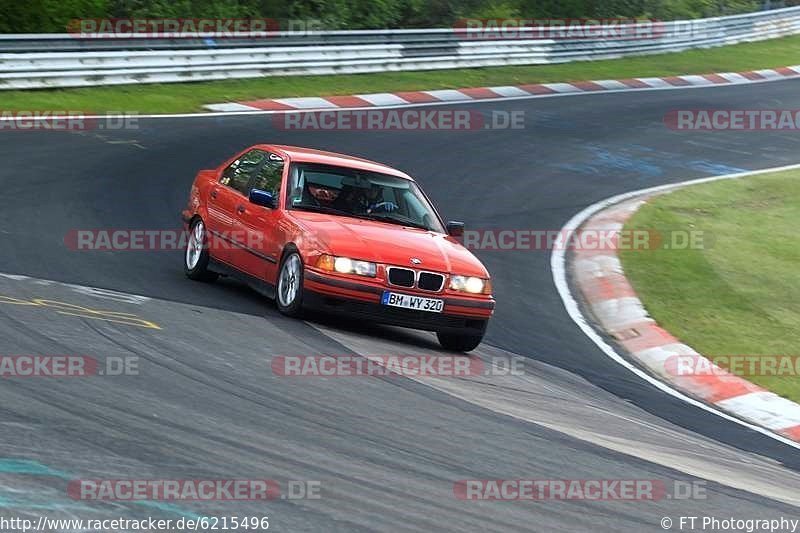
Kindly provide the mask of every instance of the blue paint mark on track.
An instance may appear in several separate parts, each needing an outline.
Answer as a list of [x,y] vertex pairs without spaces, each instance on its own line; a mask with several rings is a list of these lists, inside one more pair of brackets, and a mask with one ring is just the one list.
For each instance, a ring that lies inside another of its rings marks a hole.
[[[53,469],[43,464],[33,460],[19,459],[0,459],[0,474],[45,476],[68,480],[72,480],[73,476],[61,471]],[[72,510],[91,511],[96,509],[80,503],[51,501],[45,502],[30,500],[24,500],[0,496],[0,508],[16,507],[15,508],[56,510]],[[157,501],[141,500],[129,502],[144,507],[148,507],[195,519],[199,519],[205,516],[185,510],[178,506],[171,503]]]
[[595,144],[590,144],[582,147],[590,153],[585,161],[576,161],[569,163],[564,163],[553,165],[558,168],[579,174],[586,174],[596,176],[609,177],[621,172],[637,177],[641,180],[661,177],[664,173],[664,169],[669,167],[687,169],[693,172],[711,175],[722,175],[743,172],[748,170],[704,159],[688,160],[679,154],[665,151],[660,151],[653,148],[637,144],[629,144],[620,149],[611,150]]
[[702,172],[714,175],[724,175],[745,172],[748,170],[746,169],[712,162],[704,160],[695,160],[687,163],[687,165],[695,171]]
[[69,475],[63,472],[51,468],[36,461],[20,459],[0,459],[0,473],[13,474],[17,474],[38,475],[54,477],[64,479],[72,479]]

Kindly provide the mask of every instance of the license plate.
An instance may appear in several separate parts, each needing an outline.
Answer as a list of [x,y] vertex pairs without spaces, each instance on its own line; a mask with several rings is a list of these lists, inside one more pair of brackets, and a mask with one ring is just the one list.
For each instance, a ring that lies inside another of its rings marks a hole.
[[443,312],[444,300],[438,299],[421,297],[385,291],[382,296],[382,304],[390,306],[408,309],[439,313]]

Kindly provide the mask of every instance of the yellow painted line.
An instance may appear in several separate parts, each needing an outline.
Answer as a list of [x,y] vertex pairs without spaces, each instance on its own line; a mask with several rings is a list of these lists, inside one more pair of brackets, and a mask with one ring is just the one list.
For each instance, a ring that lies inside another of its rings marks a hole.
[[69,316],[73,316],[95,320],[103,321],[149,329],[161,330],[162,328],[155,323],[144,319],[134,314],[114,311],[102,310],[93,309],[73,304],[52,300],[38,298],[30,300],[25,300],[8,296],[0,295],[0,304],[19,305],[24,306],[41,307],[51,309],[62,315]]

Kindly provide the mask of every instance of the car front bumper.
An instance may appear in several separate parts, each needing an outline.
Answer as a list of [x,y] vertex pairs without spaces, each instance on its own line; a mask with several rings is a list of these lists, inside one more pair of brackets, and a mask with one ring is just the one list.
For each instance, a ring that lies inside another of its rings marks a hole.
[[[390,288],[327,275],[307,268],[304,275],[304,304],[311,308],[342,315],[356,316],[374,322],[431,331],[456,333],[474,335],[482,335],[494,310],[495,300],[489,297],[478,298],[456,297],[450,295],[403,290],[402,288]],[[445,301],[443,312],[437,313],[386,306],[381,304],[381,296],[385,290],[409,295],[441,299]]]

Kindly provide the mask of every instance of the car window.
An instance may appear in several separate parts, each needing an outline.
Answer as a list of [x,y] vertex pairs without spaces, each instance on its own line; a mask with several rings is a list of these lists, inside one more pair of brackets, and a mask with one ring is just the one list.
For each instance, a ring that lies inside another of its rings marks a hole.
[[254,189],[258,189],[273,193],[276,197],[280,190],[284,165],[283,160],[271,153],[268,160],[258,172],[251,186]]
[[409,225],[444,233],[439,217],[416,184],[412,181],[399,177],[373,172],[343,167],[310,163],[295,163],[291,165],[289,174],[288,199],[289,209],[317,210],[339,215],[374,219],[401,224]]
[[416,196],[407,190],[402,192],[401,201],[397,202],[406,206],[406,208],[411,216],[418,219],[424,219],[426,212],[426,208]]
[[268,157],[267,153],[261,150],[251,150],[229,165],[223,172],[220,183],[236,190],[246,196],[249,194],[248,185],[253,174],[259,167],[262,162]]

